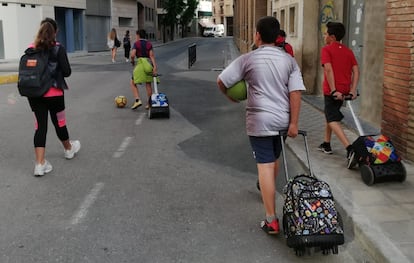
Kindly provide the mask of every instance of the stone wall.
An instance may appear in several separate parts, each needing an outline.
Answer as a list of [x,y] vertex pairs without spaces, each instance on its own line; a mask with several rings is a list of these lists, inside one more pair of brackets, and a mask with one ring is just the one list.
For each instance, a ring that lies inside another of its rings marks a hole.
[[361,118],[374,124],[375,126],[380,127],[382,118],[383,81],[384,49],[384,39],[385,35],[384,31],[385,25],[385,1],[371,0],[365,0],[364,22],[363,61],[361,67],[361,74],[359,84],[361,88],[359,101]]

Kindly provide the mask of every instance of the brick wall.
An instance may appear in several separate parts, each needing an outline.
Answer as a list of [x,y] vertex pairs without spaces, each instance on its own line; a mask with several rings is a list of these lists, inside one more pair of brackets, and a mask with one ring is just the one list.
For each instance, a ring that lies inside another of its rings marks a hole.
[[389,135],[402,157],[409,160],[414,161],[414,117],[412,113],[414,108],[414,94],[413,96],[414,85],[412,76],[414,68],[414,0],[387,0],[387,18],[385,30],[384,69],[384,91],[381,129],[383,133]]

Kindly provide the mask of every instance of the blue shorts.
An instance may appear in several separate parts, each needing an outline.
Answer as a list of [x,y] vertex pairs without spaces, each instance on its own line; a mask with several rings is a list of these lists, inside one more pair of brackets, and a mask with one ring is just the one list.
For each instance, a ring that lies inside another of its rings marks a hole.
[[271,163],[276,161],[280,157],[281,149],[282,149],[280,136],[271,136],[261,137],[249,136],[251,146],[253,151],[253,155],[257,163]]

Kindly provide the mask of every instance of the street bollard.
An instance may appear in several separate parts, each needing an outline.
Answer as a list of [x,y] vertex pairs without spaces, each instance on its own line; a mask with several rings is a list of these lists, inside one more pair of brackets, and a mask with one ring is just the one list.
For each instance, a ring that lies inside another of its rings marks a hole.
[[190,69],[193,64],[195,63],[196,59],[196,44],[195,43],[191,44],[188,48],[188,68]]

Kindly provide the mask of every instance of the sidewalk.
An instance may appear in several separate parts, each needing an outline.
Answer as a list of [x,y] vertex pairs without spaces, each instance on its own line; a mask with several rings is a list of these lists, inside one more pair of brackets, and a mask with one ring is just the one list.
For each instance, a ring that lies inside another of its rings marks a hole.
[[[376,262],[405,263],[414,262],[414,175],[414,163],[404,162],[407,173],[407,180],[402,183],[397,182],[378,184],[369,187],[363,183],[358,166],[352,170],[346,169],[346,151],[334,134],[331,143],[334,154],[328,155],[316,149],[323,140],[325,125],[325,120],[323,110],[323,97],[311,95],[303,95],[299,128],[307,131],[311,163],[313,172],[317,177],[329,183],[337,203],[346,212],[342,217],[352,222],[353,229],[345,229],[357,240]],[[344,108],[343,113],[345,117],[343,121],[344,132],[352,143],[358,136],[354,122],[348,109]],[[288,139],[287,144],[302,162],[307,165],[306,155],[302,139]],[[360,120],[364,131],[371,134],[380,134],[380,129]],[[233,45],[231,52],[232,61],[239,53]]]
[[[333,136],[332,146],[334,153],[331,155],[327,155],[317,150],[317,146],[322,142],[324,129],[323,102],[321,97],[309,95],[304,95],[301,111],[300,128],[307,131],[313,172],[319,178],[329,183],[338,204],[346,212],[342,216],[353,223],[353,229],[344,229],[360,242],[376,262],[395,262],[399,263],[414,262],[414,212],[414,164],[405,162],[408,177],[404,183],[386,183],[370,186],[366,186],[363,182],[358,168],[352,170],[346,169],[345,151],[337,138]],[[0,61],[0,84],[15,83],[17,79],[18,60],[10,61]],[[307,163],[302,139],[288,139],[287,144],[303,163]],[[344,112],[345,118],[343,122],[345,126],[345,132],[351,142],[358,137],[355,131],[354,125],[349,113],[345,107]],[[225,60],[232,61],[239,53],[233,44]],[[70,57],[86,55],[98,56],[105,55],[109,56],[109,52],[69,54]],[[379,133],[379,129],[362,122],[364,130],[371,133]],[[164,43],[154,43],[155,47]]]
[[[403,183],[396,182],[379,184],[368,186],[363,183],[358,167],[352,170],[346,169],[346,151],[334,135],[331,143],[334,154],[328,155],[318,150],[318,146],[323,140],[324,129],[323,98],[304,94],[300,120],[300,128],[307,131],[311,163],[314,174],[319,178],[328,182],[338,203],[345,210],[345,217],[349,217],[353,224],[353,228],[344,231],[352,231],[354,238],[358,239],[364,247],[376,262],[414,262],[414,204],[414,193],[413,189],[414,181],[414,164],[404,162],[407,173],[407,180]],[[303,163],[307,164],[303,141],[299,139],[287,139],[288,145]],[[349,128],[354,121],[345,107],[344,114],[345,133],[351,142],[358,137],[355,129]],[[374,127],[362,122],[363,127],[365,131],[372,131]]]
[[4,84],[15,83],[17,82],[17,77],[18,77],[17,73],[18,65],[19,62],[16,60],[10,60],[6,61],[0,61],[0,85]]

